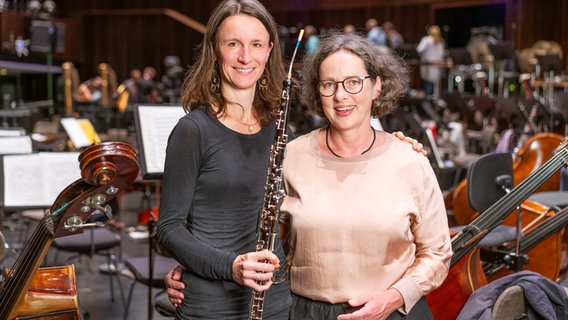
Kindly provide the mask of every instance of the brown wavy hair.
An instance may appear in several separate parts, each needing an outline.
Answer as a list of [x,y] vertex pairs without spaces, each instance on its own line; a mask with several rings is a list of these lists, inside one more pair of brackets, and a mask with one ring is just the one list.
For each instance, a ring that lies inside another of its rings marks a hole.
[[378,75],[382,82],[381,92],[371,105],[371,116],[383,116],[395,110],[401,97],[405,94],[408,83],[408,69],[406,64],[397,54],[387,47],[380,47],[372,43],[360,34],[346,34],[335,32],[322,38],[315,52],[303,60],[303,73],[302,98],[304,103],[309,106],[318,115],[325,117],[319,91],[319,71],[321,63],[333,53],[343,50],[351,52],[363,60],[366,69],[374,84]]

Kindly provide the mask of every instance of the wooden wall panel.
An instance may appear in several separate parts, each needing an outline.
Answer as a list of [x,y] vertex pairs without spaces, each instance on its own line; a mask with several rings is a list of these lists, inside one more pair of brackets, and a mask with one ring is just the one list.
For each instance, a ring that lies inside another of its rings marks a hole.
[[[142,68],[147,65],[155,65],[160,76],[162,69],[162,59],[168,55],[178,55],[185,67],[193,62],[196,47],[202,39],[202,34],[163,15],[135,14],[136,10],[161,9],[167,8],[175,10],[203,24],[207,22],[210,13],[219,1],[139,0],[57,0],[57,16],[73,25],[72,30],[79,35],[67,44],[68,50],[78,64],[81,77],[86,78],[93,75],[99,62],[106,62],[115,68],[119,80],[126,78],[131,68]],[[340,27],[347,23],[353,23],[363,32],[365,20],[373,16],[381,22],[388,20],[394,22],[408,43],[417,43],[424,34],[426,25],[435,24],[435,11],[441,8],[457,8],[501,3],[506,5],[506,13],[504,30],[505,40],[514,42],[518,49],[523,49],[542,39],[558,41],[564,49],[564,61],[568,61],[568,0],[548,0],[545,7],[540,0],[377,0],[373,1],[365,0],[261,0],[274,16],[278,24],[288,26],[312,24],[319,28]],[[2,36],[7,32],[5,27],[1,30]],[[132,14],[127,14],[124,10],[130,10]]]
[[535,42],[539,40],[551,40],[559,42],[564,49],[564,57],[568,51],[568,0],[546,1],[546,6],[543,1],[531,0],[519,1],[519,8],[517,20],[518,27],[520,31],[518,35],[518,43],[521,48],[529,47]]

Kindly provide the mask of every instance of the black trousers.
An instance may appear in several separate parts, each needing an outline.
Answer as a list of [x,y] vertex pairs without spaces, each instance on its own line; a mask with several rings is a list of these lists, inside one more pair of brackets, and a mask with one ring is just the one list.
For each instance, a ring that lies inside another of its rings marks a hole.
[[[290,320],[336,320],[338,315],[351,313],[359,309],[351,307],[346,303],[332,304],[320,301],[317,301],[302,297],[298,295],[292,294],[292,306],[290,314]],[[391,314],[386,320],[397,320],[401,319],[414,320],[433,320],[434,318],[425,298],[420,299],[411,310],[407,316],[397,311]]]

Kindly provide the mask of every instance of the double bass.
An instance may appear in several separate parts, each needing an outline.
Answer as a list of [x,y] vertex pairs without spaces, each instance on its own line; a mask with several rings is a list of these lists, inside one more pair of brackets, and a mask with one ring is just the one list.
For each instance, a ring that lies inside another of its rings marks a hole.
[[[552,153],[563,139],[561,135],[554,133],[544,132],[533,135],[519,150],[519,151],[513,154],[513,160],[514,184],[516,185],[525,179],[533,172],[545,163],[552,155]],[[458,225],[466,225],[472,221],[478,214],[469,205],[467,194],[467,180],[463,179],[458,185],[453,193],[452,205],[455,219]],[[560,180],[560,173],[558,172],[552,176],[549,180],[542,184],[535,192],[559,190]],[[530,202],[524,210],[531,211],[531,206]]]
[[120,142],[107,142],[92,145],[79,154],[79,160],[82,178],[75,181],[60,193],[48,212],[40,222],[10,270],[6,270],[4,280],[0,285],[0,318],[9,320],[27,317],[32,318],[57,319],[80,319],[77,297],[74,266],[48,268],[39,268],[52,242],[56,238],[83,232],[84,227],[94,227],[97,223],[87,223],[87,219],[97,210],[107,211],[106,205],[135,180],[139,171],[138,163],[135,150],[130,145]]
[[[553,246],[555,242],[551,242],[555,237],[559,238],[561,235],[558,231],[565,227],[568,223],[568,207],[566,207],[546,219],[524,235],[519,247],[519,256],[517,256],[516,247],[516,243],[505,244],[497,248],[491,248],[490,253],[496,258],[487,260],[483,265],[484,273],[490,278],[498,278],[512,273],[522,268],[526,264],[531,265],[530,260],[539,260],[549,262],[549,268],[551,272],[559,273],[558,267],[559,262],[549,260],[554,257],[538,255],[539,251],[546,253],[546,250],[539,250],[539,246]],[[536,253],[528,255],[529,252]]]
[[514,208],[518,206],[547,181],[563,166],[568,162],[568,148],[563,140],[552,157],[504,196],[479,215],[464,228],[452,236],[452,245],[453,255],[450,262],[451,267],[448,276],[439,288],[431,292],[426,298],[436,320],[455,319],[472,292],[487,283],[479,258],[477,245],[485,235],[501,224]]
[[[520,150],[513,155],[513,168],[515,185],[521,182],[543,165],[552,155],[554,150],[563,139],[563,137],[555,133],[544,132],[533,135]],[[531,262],[525,269],[539,273],[554,281],[560,277],[562,272],[566,269],[566,263],[563,259],[567,239],[562,235],[563,229],[554,234],[550,234],[548,238],[524,253],[532,257]],[[555,214],[553,210],[532,200],[524,200],[520,205],[522,219],[520,221],[523,233],[527,233],[539,223]],[[455,222],[459,225],[467,225],[479,214],[469,207],[466,189],[468,180],[463,180],[456,189],[453,196],[453,206]],[[560,182],[560,172],[559,170],[533,192],[552,191],[559,190]],[[504,220],[503,225],[517,226],[517,211],[513,210]],[[489,282],[507,274],[501,272],[490,275]]]

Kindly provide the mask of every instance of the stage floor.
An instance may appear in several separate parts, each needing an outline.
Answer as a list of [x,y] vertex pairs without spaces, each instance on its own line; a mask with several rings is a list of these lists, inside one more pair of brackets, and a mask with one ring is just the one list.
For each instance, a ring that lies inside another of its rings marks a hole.
[[[96,255],[91,259],[73,260],[76,270],[76,274],[79,304],[85,320],[91,319],[96,320],[104,319],[113,320],[124,319],[124,310],[116,280],[114,282],[114,289],[115,301],[111,303],[110,288],[108,274],[100,271],[106,266],[106,257]],[[125,226],[121,231],[122,241],[121,259],[146,255],[148,251],[148,241],[144,236],[145,228],[138,225],[139,212],[149,207],[153,207],[155,202],[155,196],[150,196],[150,203],[144,201],[144,195],[142,191],[132,191],[118,198],[120,211],[117,220],[123,222]],[[127,319],[138,320],[150,319],[148,315],[148,286],[137,283],[134,290]],[[46,258],[47,265],[62,266],[71,255],[60,251],[54,263],[56,249],[51,246]],[[3,233],[8,244],[14,243],[18,237],[19,232],[4,228]],[[122,276],[121,281],[126,298],[131,282],[129,278]],[[9,267],[16,257],[9,252],[3,263],[3,267]],[[170,319],[159,314],[152,308],[152,320]],[[568,281],[565,277],[561,284],[568,288]],[[152,289],[152,295],[159,293],[161,289]],[[13,216],[7,216],[6,221],[10,220]]]

